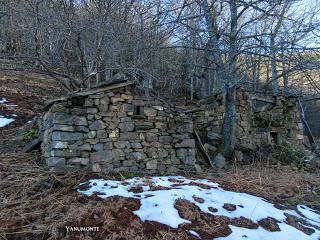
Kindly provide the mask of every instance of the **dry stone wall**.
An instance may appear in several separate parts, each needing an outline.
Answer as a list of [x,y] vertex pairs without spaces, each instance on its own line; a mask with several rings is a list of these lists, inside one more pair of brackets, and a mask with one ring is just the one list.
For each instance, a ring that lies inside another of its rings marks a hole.
[[141,171],[146,171],[150,173],[161,172],[176,172],[180,170],[190,170],[194,168],[196,152],[195,141],[193,137],[193,121],[185,115],[174,111],[157,99],[147,97],[140,91],[130,86],[120,88],[86,96],[69,98],[68,100],[53,103],[43,119],[44,134],[42,148],[43,153],[49,167],[56,171],[67,171],[71,168],[84,168],[95,172],[122,171],[134,172]]
[[[236,133],[238,145],[247,148],[254,149],[258,146],[265,145],[281,145],[286,143],[297,146],[302,146],[304,137],[303,132],[303,126],[301,122],[297,105],[294,98],[288,98],[281,96],[268,96],[248,93],[238,88],[237,95],[237,122]],[[216,151],[221,142],[221,138],[224,112],[223,96],[220,93],[210,100],[209,104],[203,105],[202,110],[188,114],[194,120],[195,128],[199,131],[204,143],[210,143],[209,150]]]

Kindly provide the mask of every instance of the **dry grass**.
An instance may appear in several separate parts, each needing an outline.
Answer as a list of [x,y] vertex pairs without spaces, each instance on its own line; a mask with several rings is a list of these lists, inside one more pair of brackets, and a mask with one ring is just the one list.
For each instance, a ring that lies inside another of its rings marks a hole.
[[[202,214],[196,209],[190,208],[189,203],[180,202],[180,210],[184,216],[194,222],[192,226],[183,226],[177,230],[154,222],[143,222],[131,212],[139,207],[139,203],[121,198],[110,198],[107,202],[94,197],[89,199],[80,194],[75,190],[79,183],[91,178],[106,178],[119,179],[126,176],[120,175],[99,175],[79,172],[61,176],[55,175],[49,172],[45,168],[38,165],[40,153],[36,151],[28,154],[21,153],[21,148],[17,146],[14,151],[5,151],[0,154],[1,161],[0,166],[0,236],[4,239],[144,239],[196,239],[186,232],[192,227],[204,236],[222,235],[228,232],[227,224],[231,221],[235,221],[239,224],[243,224],[243,219],[233,220],[221,218],[215,220],[218,225],[213,227],[218,231],[213,231],[212,218]],[[318,186],[320,178],[318,173],[299,172],[285,166],[271,167],[256,165],[248,166],[232,166],[227,170],[207,173],[197,177],[206,177],[220,183],[224,188],[236,191],[247,192],[262,196],[276,202],[289,204],[304,203],[314,207],[319,207],[319,192],[315,191]],[[87,235],[82,237],[65,233],[64,225],[78,226],[91,224],[93,226],[101,226],[102,228],[98,235]],[[313,199],[309,198],[312,193]]]

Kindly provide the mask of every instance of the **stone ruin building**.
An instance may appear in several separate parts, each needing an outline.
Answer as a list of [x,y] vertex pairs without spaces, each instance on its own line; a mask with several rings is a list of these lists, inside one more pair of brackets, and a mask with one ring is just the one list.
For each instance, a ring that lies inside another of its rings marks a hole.
[[44,133],[42,147],[43,153],[49,167],[54,170],[65,169],[79,167],[97,172],[102,171],[122,171],[135,172],[139,171],[158,172],[172,172],[182,170],[190,170],[194,168],[196,153],[195,141],[193,137],[193,121],[182,113],[178,113],[156,98],[148,96],[131,82],[123,82],[108,85],[97,89],[75,93],[66,98],[52,102],[43,119],[43,125]]
[[[135,83],[128,81],[122,81],[86,91],[80,91],[52,102],[47,106],[48,110],[43,117],[42,126],[43,138],[42,151],[48,165],[53,171],[66,171],[79,168],[97,172],[121,171],[128,172],[146,172],[150,173],[163,172],[194,171],[197,163],[208,164],[221,151],[223,114],[224,114],[223,96],[219,93],[203,101],[196,108],[180,110],[169,105],[159,98],[151,96],[144,91],[137,87]],[[303,128],[294,98],[287,98],[279,96],[265,96],[257,94],[251,94],[238,88],[237,95],[237,146],[253,149],[264,144],[276,145],[291,144],[300,147],[304,139]]]

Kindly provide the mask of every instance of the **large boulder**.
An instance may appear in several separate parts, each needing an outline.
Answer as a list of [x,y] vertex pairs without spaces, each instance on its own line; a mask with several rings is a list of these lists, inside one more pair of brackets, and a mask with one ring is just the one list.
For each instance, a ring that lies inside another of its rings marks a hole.
[[222,168],[226,165],[226,158],[220,153],[218,153],[214,158],[213,156],[212,162],[215,166],[221,169]]

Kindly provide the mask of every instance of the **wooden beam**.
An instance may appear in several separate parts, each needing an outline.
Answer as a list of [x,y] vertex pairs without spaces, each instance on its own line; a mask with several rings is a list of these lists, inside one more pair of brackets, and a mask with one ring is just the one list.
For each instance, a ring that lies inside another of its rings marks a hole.
[[200,137],[197,131],[195,129],[194,131],[194,136],[199,150],[201,154],[204,158],[207,163],[213,167],[213,165],[211,161],[210,157],[205,150]]

